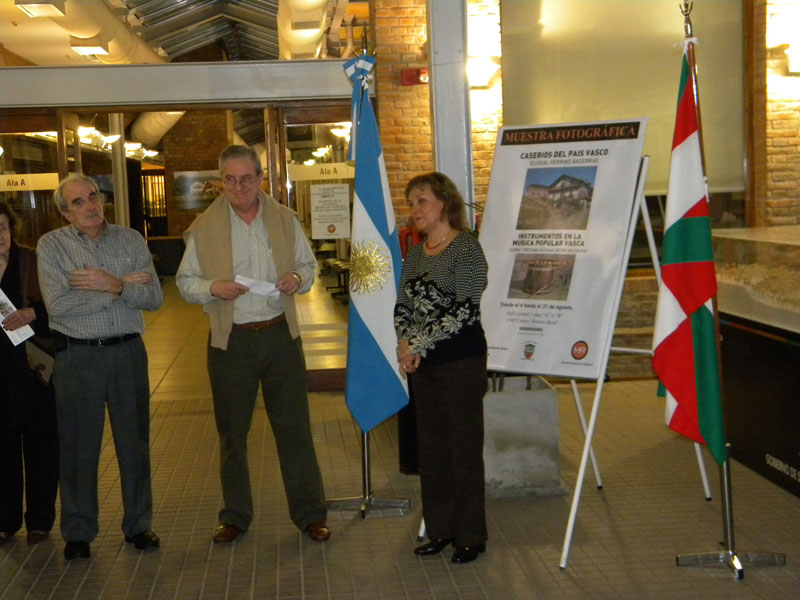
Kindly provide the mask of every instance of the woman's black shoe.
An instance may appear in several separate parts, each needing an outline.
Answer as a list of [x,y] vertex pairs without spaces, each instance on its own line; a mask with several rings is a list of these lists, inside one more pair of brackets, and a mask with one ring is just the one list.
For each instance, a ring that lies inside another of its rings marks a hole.
[[433,540],[414,549],[414,553],[418,555],[425,556],[434,555],[439,553],[446,547],[453,542],[453,538],[446,539],[439,539]]
[[457,547],[451,559],[452,562],[457,563],[465,563],[473,561],[478,557],[479,553],[483,553],[485,551],[486,547],[485,543],[468,547]]

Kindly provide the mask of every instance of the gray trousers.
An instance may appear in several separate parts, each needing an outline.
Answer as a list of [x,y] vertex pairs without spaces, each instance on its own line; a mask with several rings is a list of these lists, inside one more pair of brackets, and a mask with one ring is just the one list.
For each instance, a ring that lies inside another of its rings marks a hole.
[[216,424],[220,440],[220,469],[224,506],[219,513],[219,522],[233,525],[246,532],[253,517],[253,505],[247,453],[247,442],[259,383],[261,384],[265,405],[276,443],[282,477],[291,519],[301,531],[313,522],[326,521],[327,510],[322,479],[312,439],[308,405],[305,362],[300,337],[292,340],[286,321],[259,331],[234,329],[230,335],[227,351],[208,346],[208,368],[212,390]]
[[61,534],[65,541],[92,541],[98,533],[98,465],[103,434],[105,410],[107,404],[120,473],[124,514],[121,528],[125,535],[132,536],[151,528],[152,514],[149,443],[149,386],[146,351],[141,337],[108,347],[95,347],[68,343],[67,348],[55,354],[53,381],[55,389],[59,442],[61,517]]

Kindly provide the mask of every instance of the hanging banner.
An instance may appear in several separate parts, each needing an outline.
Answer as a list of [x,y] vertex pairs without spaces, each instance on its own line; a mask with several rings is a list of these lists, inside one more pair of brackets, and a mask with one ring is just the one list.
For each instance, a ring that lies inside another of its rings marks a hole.
[[310,186],[312,239],[337,239],[350,237],[350,185],[346,184],[316,184]]
[[616,311],[614,304],[627,265],[623,264],[647,119],[636,120],[503,128],[499,129],[480,239],[489,264],[489,283],[481,301],[482,319],[489,348],[488,369],[504,372],[532,373],[577,378],[599,378],[603,354],[610,346]]

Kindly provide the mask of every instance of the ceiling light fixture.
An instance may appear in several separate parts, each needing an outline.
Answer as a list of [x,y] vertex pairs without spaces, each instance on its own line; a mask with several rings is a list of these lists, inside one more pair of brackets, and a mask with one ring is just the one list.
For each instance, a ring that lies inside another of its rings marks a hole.
[[70,36],[70,45],[73,51],[84,56],[93,55],[108,55],[108,43],[101,40],[100,35],[89,38],[79,38],[74,36]]
[[53,0],[46,2],[39,0],[15,0],[15,6],[31,17],[61,17],[65,16],[65,0]]

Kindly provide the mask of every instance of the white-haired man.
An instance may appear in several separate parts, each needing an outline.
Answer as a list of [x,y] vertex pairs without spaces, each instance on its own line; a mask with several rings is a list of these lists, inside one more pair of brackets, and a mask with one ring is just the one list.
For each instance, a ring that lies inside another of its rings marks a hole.
[[97,473],[107,404],[120,473],[124,513],[122,524],[125,539],[139,549],[159,547],[159,537],[151,530],[152,510],[149,445],[149,386],[146,351],[141,336],[144,331],[142,310],[157,310],[162,303],[162,292],[148,248],[139,232],[105,222],[100,191],[93,180],[78,173],[61,180],[54,195],[56,205],[69,224],[40,237],[37,248],[40,287],[50,318],[50,326],[57,338],[53,374],[56,401],[60,455],[61,534],[66,543],[65,558],[90,557],[90,544],[98,532]]

